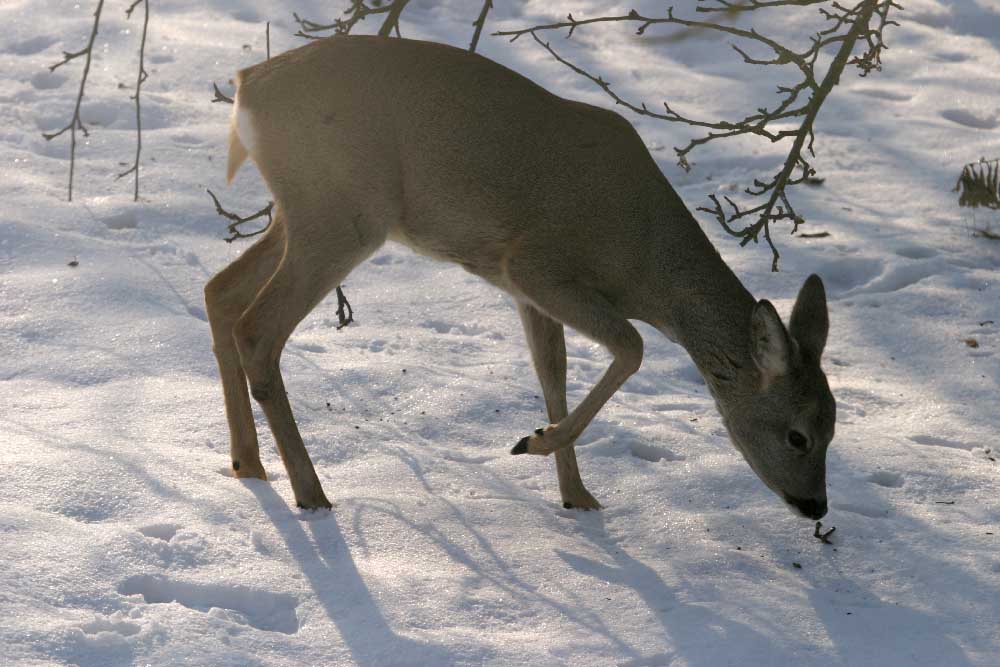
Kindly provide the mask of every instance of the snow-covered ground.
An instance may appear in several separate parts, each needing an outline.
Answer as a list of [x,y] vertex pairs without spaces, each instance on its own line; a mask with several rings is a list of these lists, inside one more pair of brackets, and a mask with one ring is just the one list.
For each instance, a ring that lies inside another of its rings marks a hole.
[[[585,481],[607,509],[586,513],[561,509],[552,461],[506,454],[513,442],[547,420],[512,301],[455,266],[437,264],[390,244],[351,275],[345,286],[359,322],[340,332],[329,301],[302,323],[282,361],[292,406],[335,511],[306,513],[292,507],[290,487],[262,418],[257,419],[270,483],[235,480],[228,472],[228,435],[201,293],[205,281],[248,246],[223,243],[224,226],[204,191],[209,186],[231,207],[248,213],[267,200],[252,167],[223,189],[227,107],[210,104],[211,84],[264,57],[264,21],[271,20],[275,52],[298,46],[290,12],[326,19],[335,9],[317,0],[153,1],[145,94],[142,202],[131,203],[130,183],[112,178],[132,158],[134,118],[128,97],[134,80],[139,16],[124,20],[125,2],[108,2],[83,113],[93,133],[79,145],[75,202],[65,202],[69,141],[40,138],[68,122],[82,62],[48,73],[46,66],[85,44],[94,1],[6,0],[0,5],[0,514],[0,666],[213,665],[620,665],[625,666],[1000,665],[1000,509],[996,437],[1000,423],[1000,243],[971,236],[971,227],[1000,221],[959,211],[952,188],[962,163],[1000,154],[1000,0],[904,0],[881,75],[845,77],[819,120],[816,163],[824,186],[793,193],[811,231],[829,231],[828,238],[806,240],[779,231],[783,272],[772,275],[765,247],[740,248],[703,214],[702,224],[755,295],[771,297],[786,316],[803,277],[815,270],[827,281],[832,329],[824,363],[838,404],[837,436],[829,453],[831,547],[767,491],[729,444],[711,400],[685,352],[645,326],[646,362],[586,431],[578,452]],[[551,36],[561,49],[602,74],[625,96],[708,116],[733,117],[774,90],[717,38],[670,40],[667,28],[638,40],[622,25]],[[684,143],[687,129],[641,120],[637,127],[690,206],[775,169],[781,147],[738,141],[697,155],[690,175],[675,167],[670,147]],[[512,44],[484,35],[481,51],[567,96],[602,104],[611,102],[527,39]],[[479,2],[415,0],[404,15],[403,34],[466,45]],[[609,12],[594,0],[561,2],[499,2],[487,29]],[[609,361],[602,348],[574,334],[568,339],[571,403],[580,399]],[[804,9],[799,19],[768,19],[761,28],[797,30],[815,17]],[[658,1],[633,5],[651,15],[665,10]]]

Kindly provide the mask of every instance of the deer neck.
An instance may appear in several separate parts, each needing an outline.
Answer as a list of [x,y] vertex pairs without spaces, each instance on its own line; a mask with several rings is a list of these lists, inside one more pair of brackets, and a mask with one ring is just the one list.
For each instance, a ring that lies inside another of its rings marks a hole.
[[[682,262],[671,261],[672,266],[662,266],[655,294],[658,302],[656,308],[658,315],[651,323],[668,337],[686,349],[716,399],[725,400],[738,394],[741,387],[752,386],[748,379],[757,372],[750,353],[751,318],[756,301],[730,269],[698,227],[688,238],[692,244]],[[674,247],[668,257],[677,257],[676,237]]]

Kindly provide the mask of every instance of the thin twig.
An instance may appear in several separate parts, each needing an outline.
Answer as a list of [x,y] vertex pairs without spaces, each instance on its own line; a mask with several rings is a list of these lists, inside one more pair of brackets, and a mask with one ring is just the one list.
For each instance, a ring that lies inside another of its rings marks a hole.
[[270,23],[269,20],[266,24],[266,59],[269,60],[271,59],[270,32]]
[[803,6],[816,4],[827,2],[827,0],[745,0],[745,2],[739,3],[726,0],[697,0],[700,2],[716,2],[717,6],[698,6],[695,11],[702,12],[735,12],[750,11],[758,9],[782,6]]
[[484,2],[478,17],[473,23],[474,29],[474,33],[469,48],[469,52],[475,52],[489,11],[493,8],[493,4],[492,0],[484,0]]
[[214,103],[218,103],[220,102],[230,104],[234,104],[234,99],[224,95],[218,87],[217,84],[213,83],[214,97],[211,101]]
[[133,12],[139,4],[143,3],[144,13],[143,25],[139,55],[139,65],[134,94],[131,99],[135,100],[136,114],[137,138],[135,158],[133,165],[127,170],[119,174],[116,178],[120,179],[130,174],[134,174],[134,201],[138,201],[139,191],[139,169],[142,146],[142,132],[140,96],[143,83],[147,80],[148,74],[144,66],[144,54],[148,30],[149,14],[149,7],[148,0],[135,0],[126,11],[126,17],[130,19]]
[[[758,233],[762,230],[772,252],[772,271],[778,271],[779,253],[770,236],[769,224],[772,220],[790,217],[793,221],[793,233],[804,220],[795,214],[785,196],[785,189],[796,167],[802,167],[802,181],[815,173],[802,156],[802,151],[807,137],[811,140],[814,122],[826,98],[837,83],[863,29],[867,29],[869,21],[877,3],[873,0],[861,3],[861,9],[818,89],[814,93],[804,118],[781,171],[771,183],[763,185],[758,195],[770,189],[770,195],[756,223],[735,234],[726,223],[744,216],[738,212],[722,225],[730,234],[742,237],[741,245],[745,245],[751,240],[756,242]],[[716,209],[699,208],[722,216],[722,210],[716,199]],[[748,189],[748,194],[756,194]],[[777,217],[772,213],[777,209]],[[784,209],[778,204],[784,204]]]
[[[207,190],[214,203],[217,214],[232,221],[227,227],[227,229],[231,236],[225,238],[226,242],[230,243],[239,238],[248,238],[262,234],[269,228],[273,221],[272,214],[274,206],[274,201],[270,202],[263,208],[248,216],[240,216],[223,208],[217,197],[211,190]],[[244,233],[239,227],[239,225],[264,217],[267,216],[267,224],[263,227],[249,233]]]
[[315,34],[332,30],[337,34],[349,34],[357,23],[372,15],[390,13],[395,6],[395,3],[389,3],[376,7],[370,7],[362,0],[351,0],[350,6],[343,12],[347,19],[336,18],[332,23],[324,24],[300,17],[297,13],[293,13],[294,20],[299,24],[300,28],[296,35],[308,39],[321,39],[321,35]]
[[339,330],[354,322],[353,315],[353,310],[344,293],[341,286],[336,287],[336,294],[338,302],[338,306],[336,312],[339,324],[335,329]]
[[73,115],[68,125],[57,132],[42,134],[48,142],[69,130],[71,139],[70,169],[68,187],[68,200],[73,201],[73,186],[75,167],[76,132],[79,128],[85,137],[89,136],[88,131],[81,119],[81,106],[92,60],[92,51],[98,32],[104,0],[99,0],[94,15],[94,22],[87,46],[82,50],[75,52],[63,52],[63,60],[49,67],[49,70],[53,72],[60,67],[81,56],[85,57],[85,62]]
[[836,526],[825,532],[821,532],[822,526],[822,522],[816,521],[815,528],[813,536],[825,544],[833,544],[829,538],[836,530]]

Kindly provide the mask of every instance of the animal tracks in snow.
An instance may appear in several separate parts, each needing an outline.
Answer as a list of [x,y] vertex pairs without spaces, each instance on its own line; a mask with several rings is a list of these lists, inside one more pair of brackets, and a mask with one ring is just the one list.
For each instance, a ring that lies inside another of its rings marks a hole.
[[158,539],[167,542],[171,541],[177,533],[179,526],[172,524],[155,524],[141,527],[137,530],[146,537]]
[[1000,114],[994,113],[991,115],[980,115],[961,109],[948,109],[940,112],[942,117],[954,123],[975,129],[991,130],[1000,127]]
[[881,89],[882,88],[857,88],[851,90],[852,93],[869,97],[896,102],[906,102],[912,99],[912,94]]
[[106,617],[97,617],[92,621],[83,624],[79,626],[83,633],[87,635],[98,635],[102,633],[110,633],[125,636],[130,636],[139,633],[141,629],[140,625],[126,620],[124,616],[121,612],[116,612],[114,615]]
[[669,461],[677,461],[686,459],[683,455],[674,452],[666,448],[638,442],[635,442],[629,445],[629,450],[632,456],[652,463],[657,463],[664,460]]
[[127,596],[141,596],[146,604],[163,604],[176,603],[189,609],[243,625],[247,625],[261,630],[291,634],[298,632],[299,623],[296,613],[297,599],[289,594],[275,593],[243,586],[220,584],[201,584],[178,581],[162,576],[138,575],[127,579],[118,586],[118,593]]
[[909,440],[918,445],[941,447],[971,451],[973,447],[967,444],[932,435],[915,435],[909,437]]
[[904,484],[904,477],[900,474],[887,471],[878,471],[871,474],[867,477],[868,481],[879,486],[890,488],[901,488]]

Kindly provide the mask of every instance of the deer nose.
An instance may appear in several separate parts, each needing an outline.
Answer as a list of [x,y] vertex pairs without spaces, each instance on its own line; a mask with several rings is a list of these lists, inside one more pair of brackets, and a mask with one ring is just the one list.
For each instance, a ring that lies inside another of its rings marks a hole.
[[826,498],[818,499],[806,499],[785,495],[784,498],[786,502],[792,506],[803,516],[810,519],[817,520],[823,517],[827,512],[827,502]]

